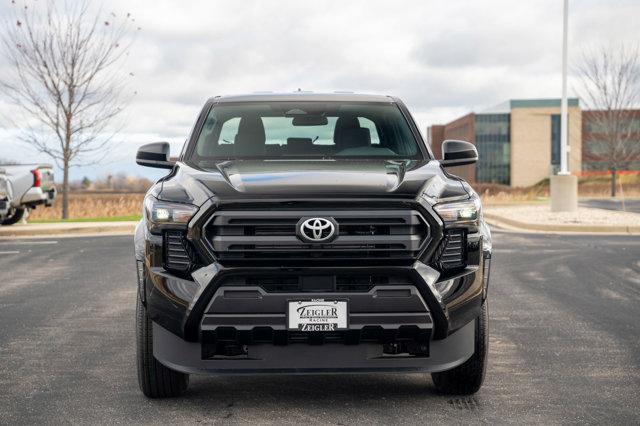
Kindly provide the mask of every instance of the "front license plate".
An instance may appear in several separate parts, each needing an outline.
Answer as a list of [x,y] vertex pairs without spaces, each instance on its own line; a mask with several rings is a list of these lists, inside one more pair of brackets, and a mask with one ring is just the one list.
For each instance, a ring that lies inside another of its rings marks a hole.
[[288,326],[289,330],[310,331],[327,331],[346,330],[348,327],[348,309],[346,300],[335,300],[314,299],[308,300],[289,301],[287,315]]

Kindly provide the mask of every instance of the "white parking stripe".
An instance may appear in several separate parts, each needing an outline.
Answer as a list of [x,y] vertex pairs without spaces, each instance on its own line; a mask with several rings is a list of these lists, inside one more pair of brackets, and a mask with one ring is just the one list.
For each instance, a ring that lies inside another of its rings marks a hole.
[[18,254],[21,252],[17,251],[0,251],[0,255],[7,254]]
[[6,241],[0,242],[0,246],[13,245],[47,245],[56,244],[59,242],[55,240],[51,240],[53,241]]

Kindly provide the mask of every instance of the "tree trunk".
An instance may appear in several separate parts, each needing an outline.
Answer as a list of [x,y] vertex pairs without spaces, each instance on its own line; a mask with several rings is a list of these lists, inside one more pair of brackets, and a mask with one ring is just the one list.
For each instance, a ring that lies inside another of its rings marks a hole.
[[66,159],[63,163],[63,179],[62,214],[62,219],[69,219],[69,163]]
[[617,189],[617,178],[616,169],[615,167],[611,169],[611,197],[616,197]]
[[[69,219],[69,171],[71,155],[71,130],[72,116],[71,112],[66,114],[65,131],[65,141],[63,153],[63,200],[62,219]],[[69,97],[72,98],[72,93],[69,93]]]

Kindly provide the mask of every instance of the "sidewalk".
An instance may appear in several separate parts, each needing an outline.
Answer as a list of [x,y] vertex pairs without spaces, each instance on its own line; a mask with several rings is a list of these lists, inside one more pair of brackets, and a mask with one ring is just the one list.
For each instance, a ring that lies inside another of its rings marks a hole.
[[640,233],[640,214],[629,212],[606,210],[597,208],[579,207],[576,212],[551,212],[549,205],[519,205],[487,206],[484,211],[484,215],[489,223],[498,226],[523,230],[553,232],[604,233]]
[[0,239],[19,237],[52,236],[82,235],[101,234],[133,234],[137,221],[123,221],[119,222],[70,222],[48,223],[24,224],[18,224],[7,226],[0,226]]

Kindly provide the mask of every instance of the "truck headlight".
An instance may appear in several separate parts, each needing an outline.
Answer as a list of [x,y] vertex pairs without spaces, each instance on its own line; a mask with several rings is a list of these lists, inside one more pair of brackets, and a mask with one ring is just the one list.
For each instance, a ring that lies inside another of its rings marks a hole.
[[154,225],[186,225],[198,210],[198,207],[189,204],[173,203],[159,200],[152,196],[147,196],[144,201],[145,211],[145,218]]
[[461,224],[477,222],[481,215],[481,205],[480,198],[476,196],[473,196],[465,201],[446,202],[434,205],[434,209],[444,222],[447,225],[460,223]]

